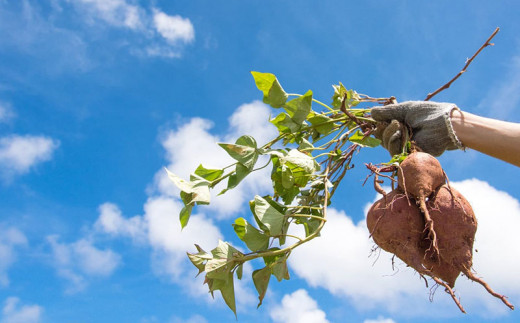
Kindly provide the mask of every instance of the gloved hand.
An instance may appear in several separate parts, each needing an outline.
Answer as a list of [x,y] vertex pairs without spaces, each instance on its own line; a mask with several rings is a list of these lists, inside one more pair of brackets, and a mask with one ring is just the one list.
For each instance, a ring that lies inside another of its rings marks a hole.
[[[404,124],[410,128],[412,133],[411,140],[415,142],[422,150],[434,156],[440,156],[445,150],[464,149],[462,144],[457,137],[453,130],[450,117],[451,112],[455,109],[460,110],[454,104],[448,103],[441,103],[425,101],[408,101],[403,103],[387,105],[383,107],[372,108],[371,113],[372,118],[377,121],[389,123],[396,120]],[[386,128],[383,134],[383,143],[389,143],[384,147],[388,149],[392,155],[396,151],[390,151],[389,146],[396,147],[405,143],[396,144],[396,141],[399,136]],[[403,131],[398,128],[397,131]]]

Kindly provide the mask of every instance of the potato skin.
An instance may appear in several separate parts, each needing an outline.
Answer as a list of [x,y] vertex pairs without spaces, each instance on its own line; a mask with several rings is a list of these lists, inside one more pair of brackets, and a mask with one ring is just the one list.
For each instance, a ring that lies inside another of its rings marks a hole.
[[404,192],[406,192],[417,199],[428,197],[439,187],[445,182],[445,177],[441,166],[438,160],[430,154],[422,152],[414,152],[407,157],[401,164],[398,173],[398,187]]
[[374,203],[367,214],[367,227],[375,243],[384,250],[394,254],[407,264],[412,267],[416,268],[421,265],[421,261],[424,255],[423,248],[420,246],[424,227],[424,220],[419,210],[414,201],[408,201],[406,195],[397,190],[392,190],[384,199],[384,197]]
[[462,271],[472,268],[472,257],[473,245],[478,223],[470,204],[461,193],[454,188],[443,184],[435,193],[434,197],[427,202],[427,206],[430,214],[435,224],[440,255],[443,260]]
[[477,222],[469,203],[458,191],[444,184],[433,194],[427,205],[435,224],[439,246],[439,255],[430,249],[431,242],[425,233],[425,220],[413,198],[408,199],[399,189],[394,190],[373,204],[367,215],[367,227],[375,243],[384,250],[394,254],[404,262],[420,273],[440,278],[452,288],[460,273],[471,268],[472,264],[472,249],[477,226]]

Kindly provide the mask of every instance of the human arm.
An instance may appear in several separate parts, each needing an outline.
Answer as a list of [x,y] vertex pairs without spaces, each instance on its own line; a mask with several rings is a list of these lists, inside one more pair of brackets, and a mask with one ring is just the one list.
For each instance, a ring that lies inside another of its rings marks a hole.
[[452,110],[451,115],[451,122],[455,133],[464,146],[478,151],[520,167],[520,124],[496,120],[479,116],[458,110]]
[[[411,131],[411,140],[415,142],[419,148],[435,156],[439,156],[446,150],[468,147],[515,165],[520,167],[520,124],[496,120],[475,115],[462,111],[452,103],[440,103],[427,101],[408,101],[381,107],[373,108],[371,113],[373,118],[377,121],[389,123],[394,119],[406,125]],[[403,139],[390,131],[385,131],[382,136],[383,144],[392,155],[397,153],[393,147],[402,147],[403,142],[395,142]]]

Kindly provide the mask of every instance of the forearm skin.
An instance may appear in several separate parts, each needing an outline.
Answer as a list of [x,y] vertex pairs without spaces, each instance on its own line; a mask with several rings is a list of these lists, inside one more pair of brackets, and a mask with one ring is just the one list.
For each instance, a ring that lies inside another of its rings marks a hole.
[[464,146],[470,148],[520,167],[520,124],[496,120],[475,115],[457,110],[453,110],[451,114],[451,120],[453,127],[455,133]]

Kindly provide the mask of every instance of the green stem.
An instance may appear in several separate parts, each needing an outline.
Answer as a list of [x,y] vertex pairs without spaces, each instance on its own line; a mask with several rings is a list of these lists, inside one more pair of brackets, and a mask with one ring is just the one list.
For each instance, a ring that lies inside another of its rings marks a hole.
[[[222,181],[230,176],[234,173],[235,173],[235,170],[229,172],[223,176],[211,182],[212,183],[208,186],[211,188],[213,188]],[[236,166],[236,163],[235,164]]]
[[322,210],[322,208],[321,207],[305,206],[290,206],[287,208],[302,208],[309,209],[318,210]]
[[313,159],[317,159],[324,156],[336,156],[337,154],[335,152],[331,151],[332,152],[323,153],[313,157]]
[[304,240],[303,239],[297,236],[292,235],[288,234],[283,234],[285,235],[278,235],[272,236],[270,237],[276,238],[284,236],[286,237],[290,237],[296,239],[300,241]]
[[[328,201],[329,197],[329,193],[327,189],[324,189],[325,195],[323,210],[323,216],[320,223],[318,227],[312,234],[288,247],[281,249],[261,252],[245,255],[242,257],[233,260],[244,262],[258,258],[262,257],[282,255],[289,253],[294,249],[302,244],[307,242],[317,237],[320,233],[325,223],[326,214]],[[328,177],[329,167],[328,165],[324,173],[326,176],[324,181],[325,185]]]
[[[335,110],[331,108],[327,105],[324,103],[313,98],[312,101],[316,102],[316,103],[321,105],[326,108],[330,111],[335,111]],[[289,93],[288,96],[296,96],[300,97],[304,95],[293,93]]]
[[307,214],[301,214],[295,213],[297,214],[289,214],[285,216],[290,217],[298,217],[313,218],[322,221],[328,221],[322,217],[318,216],[311,215]]

